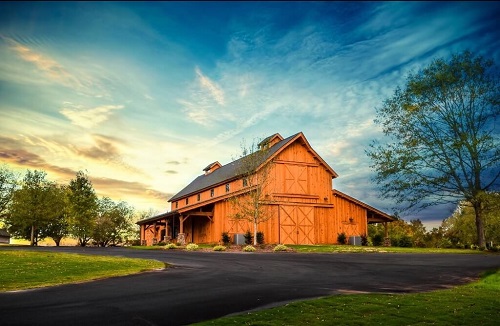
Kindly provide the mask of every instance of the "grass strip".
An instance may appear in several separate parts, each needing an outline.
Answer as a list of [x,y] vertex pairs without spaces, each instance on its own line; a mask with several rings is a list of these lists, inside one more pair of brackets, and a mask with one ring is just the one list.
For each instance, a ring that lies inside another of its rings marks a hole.
[[411,294],[362,294],[340,295],[292,303],[282,306],[255,312],[249,312],[238,316],[222,318],[194,325],[487,325],[498,325],[500,300],[500,269],[485,276],[478,282],[445,290]]
[[466,249],[444,248],[415,248],[393,247],[381,247],[363,246],[341,245],[286,245],[297,252],[308,253],[336,253],[340,252],[355,253],[359,252],[362,253],[378,252],[383,253],[429,253],[436,254],[434,253],[453,254],[499,254],[493,252],[476,250]]
[[164,263],[152,260],[123,258],[61,253],[24,251],[0,251],[0,291],[8,291],[26,289],[92,280],[110,277],[122,276],[165,267]]

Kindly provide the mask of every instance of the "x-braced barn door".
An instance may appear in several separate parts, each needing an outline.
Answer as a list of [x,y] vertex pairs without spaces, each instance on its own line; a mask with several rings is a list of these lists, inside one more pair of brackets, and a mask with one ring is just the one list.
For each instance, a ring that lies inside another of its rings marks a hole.
[[314,208],[305,206],[280,206],[280,242],[286,244],[314,244]]

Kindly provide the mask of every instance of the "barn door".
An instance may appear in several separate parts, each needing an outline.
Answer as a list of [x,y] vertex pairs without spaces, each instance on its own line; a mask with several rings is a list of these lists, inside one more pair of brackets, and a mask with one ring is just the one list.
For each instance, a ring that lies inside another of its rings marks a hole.
[[282,205],[279,212],[280,222],[280,242],[286,244],[314,244],[315,241],[314,236],[314,208],[305,206],[286,206]]

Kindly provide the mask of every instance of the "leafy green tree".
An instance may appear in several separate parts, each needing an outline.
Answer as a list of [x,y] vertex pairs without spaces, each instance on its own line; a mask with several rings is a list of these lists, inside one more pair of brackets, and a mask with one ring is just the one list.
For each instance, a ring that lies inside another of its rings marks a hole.
[[86,174],[82,171],[78,171],[75,178],[70,181],[69,185],[70,221],[70,226],[71,232],[78,240],[80,246],[85,246],[90,241],[95,225],[98,204],[98,200],[91,182]]
[[53,214],[51,214],[52,218],[48,221],[46,226],[41,230],[43,238],[48,237],[52,238],[57,246],[59,246],[62,239],[69,234],[69,216],[70,212],[69,197],[69,191],[68,187],[63,185],[58,185],[60,186],[55,186],[50,189],[53,192],[51,197],[52,197],[51,209]]
[[412,241],[414,247],[425,247],[425,241],[426,229],[420,219],[413,219],[415,220],[410,220],[409,225],[409,231],[410,231],[408,235],[411,237]]
[[[457,208],[453,215],[443,221],[442,226],[446,236],[450,240],[453,245],[460,246],[467,246],[475,242],[475,233],[474,231],[475,217],[473,206],[469,203],[463,200]],[[484,205],[484,219],[485,239],[489,242],[496,244],[500,244],[500,193],[496,192],[492,193],[487,193],[483,195]]]
[[111,244],[121,243],[124,239],[132,230],[132,220],[134,213],[133,209],[124,202],[115,203],[109,197],[104,197],[99,200],[98,205],[96,222],[92,234],[92,239],[100,246],[104,247]]
[[466,51],[460,54],[454,54],[449,61],[442,59],[434,60],[428,67],[409,75],[404,88],[397,87],[392,97],[385,100],[381,108],[377,109],[376,124],[381,125],[388,142],[382,143],[374,141],[367,152],[372,161],[372,167],[376,173],[375,181],[382,186],[382,196],[391,197],[405,210],[452,202],[456,203],[464,199],[471,204],[475,214],[475,225],[478,243],[481,247],[485,244],[484,221],[484,201],[483,194],[488,191],[498,189],[500,172],[500,147],[498,130],[496,120],[500,112],[500,84],[494,61],[482,59]]
[[8,209],[8,207],[12,200],[13,195],[17,185],[17,176],[5,165],[0,166],[0,219],[6,217]]
[[52,207],[56,199],[54,196],[54,190],[57,186],[45,179],[46,175],[45,171],[40,171],[36,170],[32,171],[28,170],[23,179],[22,183],[22,187],[14,192],[10,209],[10,213],[6,221],[9,226],[9,232],[15,236],[30,240],[31,246],[37,245],[39,239],[43,237],[44,230],[49,221],[53,220],[55,214]]

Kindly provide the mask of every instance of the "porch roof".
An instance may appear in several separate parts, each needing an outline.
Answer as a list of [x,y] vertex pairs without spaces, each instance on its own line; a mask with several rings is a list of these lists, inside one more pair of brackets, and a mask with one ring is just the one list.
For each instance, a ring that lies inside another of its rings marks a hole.
[[178,212],[179,211],[176,210],[172,211],[160,214],[150,217],[138,221],[135,223],[139,225],[148,224],[154,222],[156,222],[165,218],[173,217],[174,216],[178,214]]

